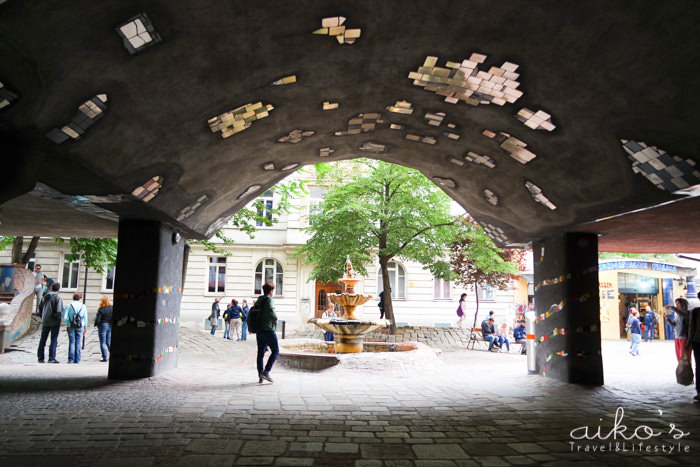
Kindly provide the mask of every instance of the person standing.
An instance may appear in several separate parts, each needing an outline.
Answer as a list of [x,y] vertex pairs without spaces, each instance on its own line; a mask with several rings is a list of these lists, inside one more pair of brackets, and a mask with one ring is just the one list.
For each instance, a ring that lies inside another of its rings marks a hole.
[[226,309],[223,314],[223,316],[225,327],[223,338],[226,339],[231,340],[230,333],[231,323],[230,319],[231,315],[231,311],[233,304],[233,299],[230,304]]
[[236,337],[236,341],[241,341],[241,333],[242,323],[241,314],[242,310],[238,304],[237,300],[233,299],[231,308],[229,310],[229,318],[231,321],[231,335]]
[[379,300],[378,307],[380,311],[380,319],[383,319],[385,313],[384,309],[385,305],[384,298],[384,291],[381,291],[379,295]]
[[655,334],[655,325],[658,320],[656,315],[654,311],[648,306],[646,306],[645,311],[644,323],[645,327],[644,338],[645,342],[653,341]]
[[[277,317],[272,296],[275,287],[272,283],[267,282],[262,286],[263,294],[256,300],[255,307],[259,308],[258,315],[258,330],[256,334],[257,346],[257,367],[260,384],[264,380],[271,382],[273,381],[269,373],[279,354],[279,347],[276,332]],[[263,365],[264,354],[268,346],[271,353],[265,365]]]
[[36,299],[36,306],[35,313],[40,316],[42,316],[42,311],[40,308],[40,304],[42,296],[44,289],[45,276],[42,271],[42,265],[36,264],[33,271],[34,281],[35,286],[34,291]]
[[69,340],[68,359],[68,363],[80,363],[81,359],[81,338],[86,332],[87,314],[87,310],[84,304],[80,301],[82,298],[82,294],[78,292],[73,294],[73,301],[63,309],[63,319],[66,324]]
[[108,362],[108,351],[111,350],[111,333],[113,308],[107,296],[102,296],[97,311],[94,324],[98,329],[98,333],[100,344],[100,348],[102,356],[101,362]]
[[41,336],[37,353],[38,363],[44,363],[46,341],[50,332],[51,338],[49,349],[49,363],[60,363],[56,359],[57,341],[62,317],[63,303],[61,297],[57,294],[60,289],[60,284],[56,282],[52,284],[50,290],[43,296],[41,301],[42,319],[42,325]]
[[242,322],[241,341],[247,341],[247,332],[248,328],[247,319],[249,308],[246,299],[243,299],[241,306],[241,318]]
[[223,297],[219,297],[214,299],[212,306],[212,310],[209,319],[211,326],[211,335],[215,335],[215,333],[220,315],[220,311],[219,302]]
[[458,321],[458,325],[461,329],[462,328],[462,324],[467,310],[466,309],[467,305],[466,304],[467,293],[462,293],[460,297],[460,298],[457,310],[457,314],[459,318]]
[[639,312],[634,308],[630,312],[631,316],[628,320],[628,324],[630,335],[630,340],[631,344],[630,349],[630,354],[633,356],[639,356],[639,346],[641,342],[641,325],[640,321],[638,317]]
[[[700,307],[696,307],[691,311],[688,329],[689,329],[687,345],[687,352],[692,351],[695,363],[695,380],[696,394],[694,398],[696,401],[700,401],[700,379],[698,376],[698,372],[700,369]],[[700,300],[700,293],[698,293],[698,297]]]
[[675,301],[675,306],[667,305],[666,304],[665,309],[669,309],[674,312],[675,316],[673,319],[664,311],[665,318],[670,324],[674,326],[675,346],[677,360],[680,361],[682,354],[687,351],[688,323],[689,316],[688,301],[684,298],[677,298]]

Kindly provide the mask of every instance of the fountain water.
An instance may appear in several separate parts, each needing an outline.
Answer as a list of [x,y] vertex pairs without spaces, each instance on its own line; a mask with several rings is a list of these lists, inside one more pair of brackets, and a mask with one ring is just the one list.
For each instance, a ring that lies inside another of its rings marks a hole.
[[360,320],[355,317],[355,307],[362,305],[372,298],[368,295],[356,294],[354,289],[356,284],[362,280],[356,278],[349,257],[347,258],[345,275],[337,281],[344,284],[345,293],[328,295],[331,302],[343,307],[344,312],[342,318],[312,318],[307,321],[334,334],[335,348],[335,353],[358,353],[363,351],[363,335],[377,328],[389,326],[392,322],[386,319],[370,320]]

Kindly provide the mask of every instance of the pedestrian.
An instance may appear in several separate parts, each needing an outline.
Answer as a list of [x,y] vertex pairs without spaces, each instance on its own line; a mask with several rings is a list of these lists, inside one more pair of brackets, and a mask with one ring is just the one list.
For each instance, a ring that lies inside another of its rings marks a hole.
[[[272,295],[275,287],[271,282],[267,282],[262,286],[263,294],[256,301],[255,306],[258,310],[258,317],[257,321],[259,324],[256,335],[257,345],[257,367],[260,384],[264,380],[271,382],[273,381],[269,373],[279,354],[279,347],[276,332],[277,316],[275,312],[275,307]],[[267,362],[263,367],[263,358],[267,347],[269,347],[271,353],[268,358]]]
[[45,276],[42,271],[42,265],[36,264],[34,268],[33,274],[35,287],[34,286],[34,291],[36,299],[36,303],[35,314],[42,316],[42,311],[40,307],[41,298],[44,291]]
[[633,356],[639,356],[639,346],[641,342],[641,324],[638,318],[639,313],[633,306],[630,312],[631,318],[629,318],[627,326],[629,329],[630,336],[630,340],[631,344],[629,353]]
[[380,311],[380,319],[383,319],[385,313],[384,309],[385,305],[384,298],[384,291],[383,291],[379,293],[379,301],[378,305],[377,305]]
[[84,304],[80,301],[82,298],[82,294],[78,292],[73,294],[73,301],[63,309],[63,319],[66,324],[69,340],[68,359],[68,363],[80,363],[81,359],[81,338],[86,332],[87,314],[87,310]]
[[247,335],[248,325],[247,320],[249,309],[246,298],[241,301],[241,318],[242,322],[241,341],[247,341]]
[[100,344],[100,348],[102,356],[101,362],[108,362],[108,353],[111,349],[111,336],[113,307],[108,297],[102,295],[97,311],[94,324],[98,329],[98,333]]
[[218,297],[214,299],[211,312],[209,319],[211,326],[211,335],[215,335],[215,333],[220,315],[220,311],[219,302],[223,297]]
[[462,293],[460,297],[460,298],[456,312],[458,317],[458,325],[461,329],[463,323],[464,317],[466,313],[466,303],[467,293]]
[[231,303],[226,309],[223,314],[223,316],[225,327],[223,338],[226,339],[230,340],[231,339],[230,334],[231,323],[230,318],[230,311],[233,304],[233,299]]
[[674,326],[675,346],[677,360],[680,361],[683,352],[687,352],[688,322],[689,318],[688,301],[684,298],[677,298],[675,301],[675,306],[666,305],[664,309],[673,311],[675,315],[673,318],[664,311],[665,318],[670,324]]
[[646,306],[645,311],[644,321],[645,329],[644,338],[645,342],[653,341],[655,334],[655,326],[658,320],[656,313],[648,306]]
[[[700,307],[696,307],[691,311],[688,329],[689,329],[687,346],[688,352],[692,351],[695,363],[695,382],[696,390],[695,401],[700,401],[700,379],[698,373],[700,369]],[[700,300],[700,293],[698,293],[698,297]]]
[[231,303],[232,303],[229,313],[229,318],[231,322],[231,335],[236,337],[236,341],[241,341],[241,333],[242,323],[241,314],[242,310],[238,304],[237,300],[233,299]]
[[[335,311],[335,305],[332,303],[330,301],[328,306],[321,316],[322,318],[331,319],[337,318]],[[334,341],[334,336],[332,331],[326,331],[322,334],[324,335],[324,340],[329,342]]]
[[42,315],[42,325],[41,336],[37,353],[38,363],[44,363],[45,347],[47,339],[50,332],[51,338],[49,349],[49,363],[60,363],[56,358],[57,342],[62,317],[63,303],[61,297],[57,294],[60,289],[60,284],[56,282],[52,284],[51,289],[47,294],[42,297],[41,305]]

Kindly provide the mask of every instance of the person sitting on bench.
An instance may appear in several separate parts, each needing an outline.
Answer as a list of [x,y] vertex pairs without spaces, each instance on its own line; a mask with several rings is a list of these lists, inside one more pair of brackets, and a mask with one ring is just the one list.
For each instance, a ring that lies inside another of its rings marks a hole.
[[521,344],[521,354],[526,354],[526,333],[525,320],[520,320],[518,326],[514,329],[513,334],[514,342],[520,344]]
[[498,336],[495,334],[494,319],[491,317],[483,321],[481,325],[482,333],[483,338],[489,342],[488,352],[492,350],[495,344],[498,349],[500,349],[499,340]]

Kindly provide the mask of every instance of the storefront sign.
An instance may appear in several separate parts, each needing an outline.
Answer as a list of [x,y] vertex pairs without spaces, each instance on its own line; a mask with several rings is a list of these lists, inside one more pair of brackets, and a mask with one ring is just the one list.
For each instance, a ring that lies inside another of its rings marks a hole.
[[627,269],[652,270],[677,274],[677,266],[662,263],[643,261],[624,260],[626,261],[618,261],[602,263],[599,264],[599,271]]

